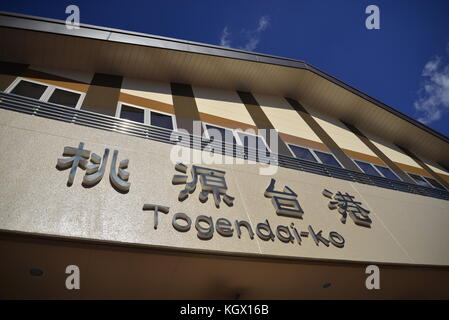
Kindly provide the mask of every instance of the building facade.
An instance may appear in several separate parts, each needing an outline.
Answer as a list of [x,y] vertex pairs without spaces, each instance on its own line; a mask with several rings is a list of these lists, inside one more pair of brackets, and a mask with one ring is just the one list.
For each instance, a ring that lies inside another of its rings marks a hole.
[[[5,13],[0,13],[0,133],[2,183],[0,189],[1,298],[153,298],[172,299],[431,298],[449,298],[449,170],[449,138],[304,62],[107,28],[85,25],[69,31],[62,21]],[[380,289],[367,290],[366,284],[368,264],[380,267]],[[80,289],[67,289],[67,266],[77,266],[80,276]]]

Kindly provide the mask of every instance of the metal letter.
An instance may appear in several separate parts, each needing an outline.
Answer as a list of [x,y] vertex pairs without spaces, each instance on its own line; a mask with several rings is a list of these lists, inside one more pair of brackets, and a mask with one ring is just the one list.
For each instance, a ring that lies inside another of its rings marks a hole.
[[158,223],[158,213],[159,211],[165,214],[167,214],[169,211],[169,207],[152,204],[144,204],[143,209],[144,210],[154,210],[154,229],[157,229]]
[[129,173],[125,170],[128,166],[129,160],[127,159],[120,161],[119,165],[118,174],[116,172],[116,163],[118,155],[118,150],[114,150],[111,166],[110,171],[110,178],[111,182],[119,191],[124,192],[128,192],[130,187],[130,183],[128,182],[127,181],[129,177]]

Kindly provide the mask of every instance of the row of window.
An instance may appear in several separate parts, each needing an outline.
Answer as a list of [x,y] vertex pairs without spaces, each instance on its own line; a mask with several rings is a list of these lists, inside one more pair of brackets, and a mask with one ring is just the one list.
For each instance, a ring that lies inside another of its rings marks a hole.
[[[7,91],[7,92],[36,99],[43,101],[67,106],[79,109],[85,94],[64,88],[44,84],[34,81],[17,78]],[[147,108],[126,104],[119,102],[116,111],[116,117],[172,130],[176,128],[176,123],[173,115],[163,113],[154,111]],[[263,137],[257,135],[239,131],[206,123],[203,123],[205,135],[208,139],[213,140],[217,138],[224,140],[233,144],[257,149],[260,152],[271,152]],[[288,144],[290,151],[296,158],[312,162],[324,164],[340,168],[342,168],[341,163],[330,153],[311,149],[291,144]],[[383,177],[394,180],[400,181],[399,177],[388,167],[353,159],[355,163],[364,173],[375,176]],[[407,173],[418,185],[436,188],[442,190],[446,190],[439,182],[432,178],[410,173]]]
[[[342,166],[333,155],[319,151],[297,146],[289,144],[290,149],[297,158],[309,161],[322,163],[338,167]],[[364,173],[375,176],[384,177],[393,180],[400,181],[399,177],[389,168],[381,165],[373,164],[359,160],[353,159],[355,163]],[[406,173],[419,185],[427,187],[431,187],[442,190],[446,190],[438,181],[433,178],[410,173]]]
[[81,106],[82,98],[84,97],[84,93],[82,93],[64,88],[58,88],[60,87],[46,85],[33,81],[17,79],[11,86],[7,92],[11,92],[11,93],[48,102],[64,105],[71,107],[78,108]]
[[[80,109],[85,94],[81,92],[46,84],[31,80],[24,80],[18,77],[6,91],[15,94],[43,101]],[[124,119],[153,125],[173,130],[175,126],[174,118],[170,115],[153,111],[142,107],[125,105],[119,102],[117,109],[116,116]]]

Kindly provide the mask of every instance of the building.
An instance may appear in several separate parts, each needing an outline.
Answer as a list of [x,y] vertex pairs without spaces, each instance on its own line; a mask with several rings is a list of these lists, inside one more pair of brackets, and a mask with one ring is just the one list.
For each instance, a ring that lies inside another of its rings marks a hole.
[[[0,297],[5,298],[300,299],[449,298],[449,138],[302,61],[298,61],[208,45],[88,25],[68,31],[63,21],[6,13],[0,13],[0,134],[2,182],[0,188],[0,250],[1,254]],[[380,267],[380,289],[367,290],[367,265]],[[79,271],[80,289],[68,290],[65,282],[76,272],[66,267],[74,265]]]

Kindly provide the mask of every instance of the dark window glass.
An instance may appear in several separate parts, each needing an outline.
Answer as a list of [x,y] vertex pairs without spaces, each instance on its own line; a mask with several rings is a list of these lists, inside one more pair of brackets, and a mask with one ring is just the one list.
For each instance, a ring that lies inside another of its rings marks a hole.
[[431,185],[422,177],[421,176],[409,173],[409,174],[415,182],[419,185],[427,187],[431,187]]
[[300,159],[315,162],[317,162],[316,158],[313,155],[309,149],[297,146],[291,145],[290,146],[290,147],[296,157]]
[[374,168],[371,164],[363,162],[358,160],[354,160],[362,170],[364,173],[375,176],[380,176],[380,175]]
[[265,143],[262,139],[261,137],[247,134],[240,132],[238,132],[239,137],[242,143],[245,147],[250,148],[256,149],[260,152],[261,151],[267,153],[269,152],[267,147]]
[[49,102],[50,102],[67,106],[71,107],[75,107],[78,102],[81,95],[78,93],[76,93],[56,88],[50,97]]
[[441,190],[445,190],[445,188],[436,180],[432,178],[428,177],[424,178],[434,187]]
[[332,166],[341,168],[341,166],[332,154],[327,153],[319,151],[315,151],[315,153],[322,162],[324,164],[330,165]]
[[27,97],[36,99],[40,99],[44,92],[47,88],[47,86],[38,84],[32,82],[21,80],[14,88],[11,92],[11,93]]
[[168,115],[162,114],[155,112],[152,111],[150,116],[151,118],[151,125],[160,127],[168,129],[173,130],[173,126],[172,117]]
[[228,143],[232,143],[235,144],[235,138],[231,130],[225,129],[226,128],[217,127],[212,125],[206,124],[206,128],[211,141],[217,140],[220,141],[224,141]]
[[125,119],[126,119],[142,123],[144,123],[144,110],[139,108],[135,108],[130,106],[124,105],[122,105],[120,114],[120,118]]
[[399,179],[392,171],[392,170],[386,167],[381,166],[377,165],[374,166],[381,172],[383,176],[389,179],[395,180],[399,181]]

